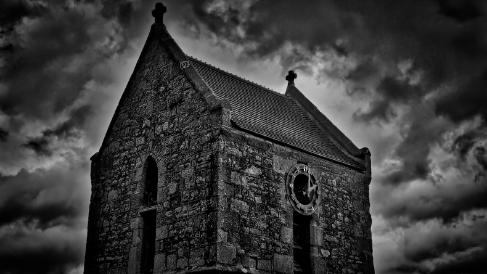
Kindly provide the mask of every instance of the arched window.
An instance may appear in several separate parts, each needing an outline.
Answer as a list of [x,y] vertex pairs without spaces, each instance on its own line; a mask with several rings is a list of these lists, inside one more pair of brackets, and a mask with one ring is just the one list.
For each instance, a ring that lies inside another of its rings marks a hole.
[[293,218],[293,249],[294,269],[294,273],[311,273],[311,262],[310,258],[311,254],[310,245],[310,223],[311,217],[309,216],[302,215],[294,211]]
[[150,155],[147,159],[145,166],[144,190],[143,193],[143,204],[146,206],[151,206],[156,204],[157,198],[158,171],[156,162]]
[[[156,209],[149,209],[142,213],[142,237],[141,250],[140,273],[143,274],[152,274],[153,270],[155,251],[155,241],[156,219]],[[150,155],[145,162],[144,170],[142,204],[146,207],[155,205],[157,201],[158,175],[158,170],[156,161]]]

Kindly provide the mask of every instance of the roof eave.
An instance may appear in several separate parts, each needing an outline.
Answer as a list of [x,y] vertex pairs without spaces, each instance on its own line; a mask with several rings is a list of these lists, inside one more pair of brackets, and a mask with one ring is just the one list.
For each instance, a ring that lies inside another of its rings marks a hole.
[[366,162],[362,163],[363,165],[356,166],[346,162],[331,158],[321,154],[296,146],[290,144],[276,139],[259,133],[248,129],[239,125],[238,121],[231,120],[231,127],[237,130],[271,142],[292,149],[308,154],[312,156],[320,158],[337,164],[345,166],[358,171],[363,172],[370,173],[370,168],[366,164]]

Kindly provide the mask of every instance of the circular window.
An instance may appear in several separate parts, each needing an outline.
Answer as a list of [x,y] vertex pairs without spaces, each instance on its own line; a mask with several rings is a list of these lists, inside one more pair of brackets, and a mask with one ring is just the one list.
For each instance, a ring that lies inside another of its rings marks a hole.
[[314,195],[313,195],[315,191],[314,187],[316,186],[315,181],[313,176],[308,174],[298,174],[294,179],[294,195],[295,193],[297,199],[301,204],[306,205],[310,204]]
[[290,170],[287,176],[286,183],[286,187],[289,199],[295,210],[304,215],[310,215],[315,211],[318,204],[318,201],[320,189],[318,184],[315,178],[309,171],[309,167],[303,164],[298,164]]

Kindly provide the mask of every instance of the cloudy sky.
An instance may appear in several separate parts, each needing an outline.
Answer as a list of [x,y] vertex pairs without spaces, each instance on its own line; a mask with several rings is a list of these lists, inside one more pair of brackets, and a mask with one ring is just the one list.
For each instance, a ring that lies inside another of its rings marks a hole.
[[[370,147],[373,159],[373,177],[371,188],[374,258],[377,273],[483,273],[487,267],[487,79],[487,0],[444,0],[360,1],[346,0],[280,1],[266,0],[229,1],[217,0],[197,1],[165,0],[168,10],[165,20],[168,29],[186,53],[280,92],[284,92],[286,84],[284,76],[289,68],[298,72],[297,87],[360,147]],[[136,0],[70,0],[1,0],[0,19],[0,269],[5,273],[82,273],[90,188],[89,175],[89,158],[99,147],[112,114],[137,60],[153,19],[150,14],[155,2]]]

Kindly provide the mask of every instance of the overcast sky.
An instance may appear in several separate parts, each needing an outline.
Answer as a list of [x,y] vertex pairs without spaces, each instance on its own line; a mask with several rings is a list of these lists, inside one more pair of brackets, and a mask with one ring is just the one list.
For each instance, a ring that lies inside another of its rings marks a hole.
[[[487,260],[487,1],[479,0],[395,0],[355,1],[351,0],[275,1],[270,0],[224,1],[166,1],[168,11],[164,22],[185,53],[283,93],[286,86],[284,76],[290,68],[297,72],[296,86],[326,115],[360,147],[367,146],[372,151],[373,175],[370,194],[373,225],[374,262],[377,273],[485,273]],[[155,2],[135,0],[82,1],[2,0],[0,19],[0,270],[9,273],[82,273],[90,190],[89,157],[98,150],[112,115],[144,43],[153,19],[150,14]]]

